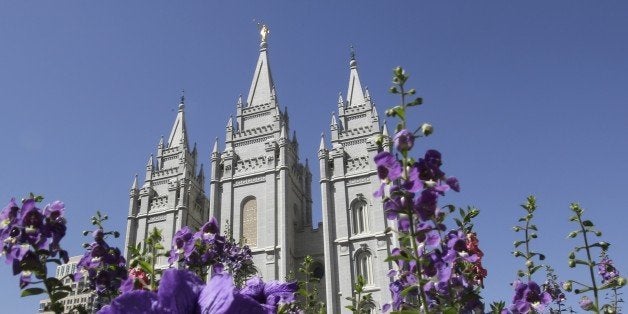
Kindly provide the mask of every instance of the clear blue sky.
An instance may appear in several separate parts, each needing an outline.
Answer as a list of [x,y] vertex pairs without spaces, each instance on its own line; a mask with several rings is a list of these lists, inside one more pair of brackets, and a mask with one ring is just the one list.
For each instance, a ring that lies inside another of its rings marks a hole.
[[[301,156],[315,165],[320,133],[329,131],[330,113],[335,110],[338,91],[347,91],[349,44],[355,45],[363,85],[367,85],[381,113],[398,100],[387,93],[392,67],[403,64],[412,75],[410,83],[426,101],[411,119],[415,124],[427,121],[434,123],[436,134],[418,145],[419,149],[436,148],[443,152],[446,173],[460,177],[463,192],[447,199],[461,206],[474,205],[482,210],[476,224],[489,273],[484,294],[487,301],[512,298],[509,284],[522,263],[509,255],[517,235],[510,229],[522,212],[518,206],[530,192],[538,196],[540,237],[533,247],[548,254],[548,261],[563,279],[576,277],[566,266],[567,251],[579,243],[564,238],[573,227],[569,222],[569,202],[578,201],[589,210],[585,213],[605,231],[603,238],[612,243],[611,254],[624,275],[628,275],[628,247],[625,242],[628,156],[628,3],[617,1],[511,1],[392,2],[338,1],[297,2],[121,1],[90,2],[78,1],[57,2],[5,1],[0,3],[0,129],[4,147],[0,156],[0,198],[4,204],[13,196],[21,197],[31,191],[66,202],[69,226],[63,245],[74,255],[81,253],[81,231],[89,227],[89,216],[100,208],[111,216],[109,227],[123,231],[128,207],[128,191],[135,173],[143,177],[144,166],[162,134],[167,136],[174,120],[181,89],[185,89],[187,121],[191,140],[196,141],[206,170],[214,137],[222,139],[229,114],[234,114],[238,94],[247,94],[258,53],[258,34],[254,19],[270,24],[270,60],[280,103],[289,107],[290,121],[300,141]],[[36,310],[37,298],[19,299],[18,278],[12,276],[10,267],[1,268],[0,277],[4,291],[0,296],[3,312],[31,313]],[[314,208],[320,218],[318,175],[314,166]]]

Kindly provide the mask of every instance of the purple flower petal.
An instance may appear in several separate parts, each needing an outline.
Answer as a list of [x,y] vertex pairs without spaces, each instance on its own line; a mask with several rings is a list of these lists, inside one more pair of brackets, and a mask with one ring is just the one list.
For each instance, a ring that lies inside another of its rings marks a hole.
[[121,295],[112,301],[111,304],[104,307],[97,313],[102,314],[132,314],[167,313],[170,311],[163,310],[159,303],[157,294],[153,292],[142,290],[135,290]]
[[193,273],[187,270],[168,269],[163,272],[158,292],[158,297],[162,307],[172,310],[175,313],[195,313],[197,310],[197,301],[200,293],[204,286],[203,281]]
[[215,274],[212,278],[207,286],[201,291],[198,303],[202,314],[222,314],[227,313],[256,314],[275,313],[275,307],[266,307],[260,304],[255,300],[245,295],[238,293],[235,287],[231,276],[224,274]]

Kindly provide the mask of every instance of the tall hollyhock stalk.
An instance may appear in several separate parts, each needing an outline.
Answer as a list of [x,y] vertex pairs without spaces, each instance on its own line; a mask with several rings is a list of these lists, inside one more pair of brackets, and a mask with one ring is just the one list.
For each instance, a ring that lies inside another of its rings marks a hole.
[[[383,311],[416,310],[423,312],[452,311],[456,312],[479,311],[484,307],[478,294],[487,271],[481,265],[482,252],[479,248],[476,234],[472,232],[473,225],[471,221],[479,212],[476,208],[459,209],[460,217],[455,219],[457,227],[447,230],[446,217],[457,209],[452,205],[438,207],[438,201],[449,190],[460,191],[460,185],[456,177],[447,177],[441,169],[442,163],[441,153],[436,150],[427,150],[423,157],[416,160],[409,155],[417,139],[433,134],[433,127],[427,122],[413,132],[407,128],[407,112],[410,107],[421,105],[423,100],[419,97],[407,102],[406,99],[415,95],[417,91],[405,88],[408,75],[399,67],[394,70],[393,81],[394,86],[389,89],[391,93],[400,95],[402,103],[386,111],[388,116],[400,119],[393,140],[396,154],[382,150],[375,158],[378,176],[382,181],[381,186],[373,195],[382,197],[387,218],[396,222],[399,242],[399,247],[393,249],[387,261],[392,261],[398,266],[388,274],[394,279],[390,287],[393,299],[392,303],[384,306]],[[383,137],[378,142],[382,148]]]
[[513,283],[515,294],[512,300],[512,304],[508,308],[503,310],[502,313],[511,313],[515,314],[524,313],[532,313],[543,312],[548,305],[552,302],[552,295],[548,291],[544,291],[536,282],[532,280],[533,274],[540,269],[543,265],[536,265],[533,258],[537,257],[542,262],[546,256],[538,252],[533,251],[531,247],[531,241],[537,238],[537,226],[531,222],[537,208],[535,196],[528,196],[525,204],[520,206],[526,211],[526,214],[518,220],[520,224],[513,227],[514,232],[523,233],[523,240],[519,240],[514,242],[515,251],[511,253],[516,257],[520,257],[525,259],[525,268],[517,271],[518,277],[525,278],[525,282],[518,279]]
[[[59,201],[46,205],[43,210],[36,206],[42,201],[43,197],[31,194],[27,199],[22,200],[21,208],[13,198],[0,213],[0,238],[2,245],[1,255],[5,255],[6,263],[12,265],[14,275],[20,275],[19,285],[22,290],[21,296],[37,295],[47,293],[51,302],[46,309],[61,314],[64,310],[64,305],[60,301],[70,293],[71,287],[63,285],[61,280],[54,277],[48,277],[47,263],[63,264],[68,262],[68,253],[60,247],[60,242],[66,232],[66,221],[64,217],[65,205]],[[43,288],[39,285],[43,283]]]
[[[579,304],[583,310],[598,313],[605,312],[603,313],[613,312],[613,303],[600,305],[599,292],[606,289],[611,289],[617,293],[617,289],[623,287],[626,283],[626,278],[620,277],[607,255],[610,243],[602,241],[593,241],[592,236],[600,237],[602,232],[596,229],[592,221],[583,218],[584,209],[578,203],[571,203],[570,208],[574,214],[570,220],[578,224],[578,229],[573,231],[568,234],[568,238],[575,238],[580,234],[585,245],[576,247],[569,255],[568,263],[569,267],[573,268],[579,265],[583,265],[587,268],[591,280],[590,284],[571,280],[565,283],[565,288],[569,291],[573,290],[575,294],[580,294],[589,292],[593,292],[593,301],[587,296],[583,296]],[[601,250],[601,261],[595,261],[592,257],[594,248]],[[577,254],[583,251],[586,253],[586,259],[578,258]],[[596,268],[601,278],[600,284],[595,276]],[[573,289],[574,283],[578,288]]]
[[112,236],[117,239],[120,235],[118,231],[104,231],[103,223],[108,219],[108,215],[102,215],[98,210],[96,215],[91,218],[92,223],[96,228],[93,232],[87,231],[82,232],[85,237],[91,233],[93,237],[93,242],[84,244],[86,251],[77,265],[76,273],[73,276],[74,281],[78,281],[87,276],[89,288],[95,293],[95,301],[93,305],[94,310],[98,310],[102,305],[108,303],[119,294],[119,289],[122,283],[127,277],[126,261],[119,248],[110,246],[106,241],[108,237]]

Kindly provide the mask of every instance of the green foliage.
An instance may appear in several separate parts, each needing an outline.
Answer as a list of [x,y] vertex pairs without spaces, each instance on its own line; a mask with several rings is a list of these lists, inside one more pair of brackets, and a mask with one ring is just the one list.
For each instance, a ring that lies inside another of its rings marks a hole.
[[139,267],[144,272],[149,275],[150,283],[150,288],[152,291],[156,291],[158,286],[157,277],[161,274],[161,270],[155,268],[158,257],[167,256],[162,243],[162,231],[154,227],[144,242],[144,247],[140,242],[136,246],[132,245],[128,247],[131,258],[129,264],[130,268],[134,268]]
[[[317,265],[313,258],[310,256],[306,256],[298,269],[298,272],[303,279],[298,281],[297,301],[290,305],[291,309],[285,309],[286,313],[291,312],[296,312],[308,314],[322,314],[326,313],[325,303],[319,300],[319,292],[320,278],[316,277],[314,272]],[[293,279],[295,274],[291,272]]]
[[345,307],[354,313],[361,314],[370,314],[374,310],[376,306],[374,301],[372,297],[372,293],[365,293],[364,288],[365,284],[365,280],[360,274],[357,278],[357,282],[354,286],[354,292],[352,297],[346,297],[347,300],[351,301],[351,304]]
[[[518,219],[518,222],[525,222],[525,225],[517,225],[512,228],[517,233],[521,231],[524,233],[523,240],[518,240],[513,243],[515,250],[511,253],[516,257],[523,257],[525,260],[525,269],[521,269],[517,271],[518,277],[527,277],[528,280],[531,280],[532,275],[537,271],[543,267],[543,265],[536,265],[533,260],[536,256],[540,262],[541,261],[545,260],[545,255],[531,250],[530,244],[532,239],[536,239],[538,237],[537,233],[538,229],[536,225],[532,223],[537,206],[535,197],[531,195],[526,198],[526,203],[520,206],[526,211],[526,215]],[[520,247],[523,245],[522,250]]]

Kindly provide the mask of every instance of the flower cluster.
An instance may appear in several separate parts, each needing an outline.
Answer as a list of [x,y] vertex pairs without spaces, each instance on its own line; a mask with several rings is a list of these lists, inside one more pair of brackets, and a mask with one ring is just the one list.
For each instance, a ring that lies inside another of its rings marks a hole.
[[20,274],[20,287],[24,288],[31,283],[31,277],[33,273],[40,279],[45,279],[45,264],[47,259],[58,256],[66,264],[68,260],[68,253],[60,247],[60,241],[66,234],[66,222],[64,216],[65,204],[59,201],[46,205],[43,210],[37,207],[36,203],[41,201],[42,197],[36,197],[32,196],[22,201],[21,208],[13,198],[0,214],[0,238],[2,245],[2,253],[5,257],[7,264],[13,265],[13,271],[15,275]]
[[[86,251],[78,263],[76,271],[74,275],[74,281],[78,281],[87,275],[89,288],[96,292],[100,302],[111,299],[117,295],[121,284],[127,277],[126,261],[117,247],[111,247],[106,241],[107,235],[119,236],[119,232],[105,232],[102,226],[102,222],[107,219],[107,216],[102,216],[98,211],[96,216],[92,217],[92,223],[98,227],[91,233],[95,240],[90,244],[85,244]],[[86,230],[85,235],[90,234]]]
[[506,310],[501,313],[510,313],[515,314],[530,313],[532,310],[539,313],[544,311],[546,307],[552,302],[552,296],[546,291],[541,292],[541,288],[535,281],[528,281],[526,284],[518,280],[513,285],[515,288],[515,294],[513,298],[511,306]]
[[173,264],[178,262],[182,266],[196,272],[202,279],[206,276],[208,268],[212,267],[215,272],[222,272],[225,268],[236,277],[243,271],[249,272],[253,265],[251,252],[248,246],[240,246],[233,240],[221,235],[217,221],[213,216],[209,221],[205,224],[195,233],[187,226],[176,232],[169,255],[169,263]]
[[281,305],[290,303],[295,300],[294,295],[297,289],[297,283],[284,283],[273,281],[265,283],[257,276],[247,281],[244,287],[240,289],[235,286],[232,278],[229,274],[223,273],[214,274],[207,285],[190,270],[168,269],[163,272],[158,291],[136,290],[125,293],[112,301],[110,305],[103,307],[99,313],[103,314],[124,313],[247,313],[255,314],[260,313],[276,313]]
[[608,256],[604,255],[600,261],[598,263],[598,273],[602,278],[602,280],[601,280],[603,284],[607,282],[611,281],[616,278],[619,277],[619,273],[615,267],[614,266],[612,261]]
[[[408,76],[398,67],[393,78],[395,85],[391,89],[391,93],[400,94],[402,98],[402,105],[388,110],[387,115],[399,117],[401,121],[393,140],[394,146],[401,159],[389,151],[382,151],[375,156],[374,160],[377,167],[377,173],[382,183],[374,195],[383,198],[383,205],[387,219],[396,220],[400,246],[392,250],[388,260],[396,262],[397,268],[388,273],[394,279],[390,286],[394,302],[383,307],[384,311],[422,308],[431,312],[448,311],[481,311],[484,307],[478,292],[487,273],[481,263],[483,252],[479,249],[477,236],[472,231],[471,219],[479,213],[478,209],[460,210],[462,220],[456,220],[458,227],[449,230],[444,222],[448,212],[438,205],[440,199],[449,190],[460,192],[460,182],[454,177],[447,177],[441,167],[443,163],[441,153],[435,149],[427,150],[422,158],[415,160],[408,156],[417,138],[430,135],[433,131],[433,127],[426,123],[416,133],[405,128],[406,108],[423,103],[420,98],[406,104],[405,97],[414,94],[414,90],[405,91],[403,86]],[[450,213],[454,210],[454,206],[448,206]]]

